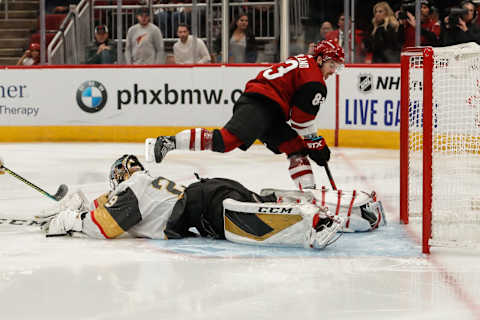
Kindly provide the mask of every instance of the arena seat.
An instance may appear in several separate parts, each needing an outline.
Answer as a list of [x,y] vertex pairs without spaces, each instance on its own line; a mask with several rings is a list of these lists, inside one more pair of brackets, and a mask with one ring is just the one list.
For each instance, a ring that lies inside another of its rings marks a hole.
[[[58,31],[63,21],[67,15],[65,14],[49,14],[45,15],[45,29],[48,31]],[[37,23],[37,30],[41,29],[40,28],[40,18]]]

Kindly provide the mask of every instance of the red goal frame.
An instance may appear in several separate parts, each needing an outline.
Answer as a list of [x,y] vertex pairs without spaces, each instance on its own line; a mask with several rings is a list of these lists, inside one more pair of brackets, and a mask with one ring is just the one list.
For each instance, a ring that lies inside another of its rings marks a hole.
[[401,94],[400,98],[401,102],[400,141],[400,221],[405,224],[409,224],[409,106],[410,102],[409,95],[409,86],[410,58],[414,56],[419,57],[423,57],[423,62],[421,66],[423,69],[423,147],[422,208],[422,253],[430,253],[430,247],[429,243],[432,233],[432,136],[433,93],[432,91],[433,55],[433,47],[414,47],[412,48],[406,48],[401,55]]

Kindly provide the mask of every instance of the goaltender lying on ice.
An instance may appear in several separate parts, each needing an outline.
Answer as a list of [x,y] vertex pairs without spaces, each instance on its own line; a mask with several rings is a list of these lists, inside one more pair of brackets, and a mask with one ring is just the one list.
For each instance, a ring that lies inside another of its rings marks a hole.
[[[236,181],[221,178],[201,179],[185,188],[163,177],[151,177],[134,155],[124,155],[113,163],[110,174],[111,191],[89,203],[81,191],[69,195],[56,206],[43,212],[38,217],[47,236],[62,236],[80,232],[90,237],[105,239],[113,239],[127,232],[132,236],[156,239],[177,239],[197,235],[218,239],[225,239],[235,242],[262,245],[300,246],[321,249],[330,244],[337,231],[353,232],[358,231],[371,231],[386,223],[381,203],[375,199],[375,195],[354,191],[346,192],[329,190],[325,188],[306,192],[271,189],[265,189],[259,194],[252,192]],[[190,228],[195,228],[199,233],[192,232]]]

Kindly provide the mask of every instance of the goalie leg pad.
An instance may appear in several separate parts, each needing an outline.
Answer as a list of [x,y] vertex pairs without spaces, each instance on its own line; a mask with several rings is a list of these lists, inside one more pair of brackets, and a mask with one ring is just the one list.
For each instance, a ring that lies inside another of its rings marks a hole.
[[272,203],[264,203],[242,202],[230,199],[223,200],[224,214],[224,221],[225,235],[226,239],[233,242],[262,245],[299,246],[321,249],[325,247],[336,233],[342,226],[344,221],[340,218],[335,218],[328,214],[328,209],[321,210],[319,207],[311,204],[298,204],[288,203],[284,204]]
[[270,188],[262,189],[260,194],[263,196],[270,195],[275,195],[278,203],[312,203],[316,202],[314,195],[310,191],[290,190],[278,189]]
[[327,206],[332,213],[345,218],[346,222],[341,231],[346,232],[362,232],[371,231],[379,227],[387,224],[385,214],[381,202],[374,199],[374,193],[369,193],[361,191],[332,190],[323,186],[322,189],[309,190],[304,192],[300,191],[276,189],[271,188],[261,190],[260,194],[262,195],[275,193],[280,202],[314,203],[319,206]]

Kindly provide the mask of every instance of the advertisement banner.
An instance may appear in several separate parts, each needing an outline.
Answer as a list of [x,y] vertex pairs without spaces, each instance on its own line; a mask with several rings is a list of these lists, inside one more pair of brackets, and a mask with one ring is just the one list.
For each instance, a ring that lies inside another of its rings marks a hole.
[[372,66],[367,68],[363,67],[356,67],[346,68],[342,73],[340,77],[339,88],[340,110],[339,114],[340,120],[340,129],[366,130],[381,131],[399,131],[400,125],[400,69],[396,67],[389,68]]
[[[153,67],[127,66],[51,66],[27,68],[0,68],[0,141],[141,141],[145,136],[170,135],[190,127],[222,127],[231,117],[234,103],[240,96],[247,82],[269,66],[265,65],[200,65],[196,66],[157,66]],[[352,136],[351,132],[399,132],[399,101],[400,79],[398,65],[391,68],[377,67],[346,67],[340,75],[337,89],[335,75],[326,80],[328,95],[320,107],[316,121],[319,134],[326,136],[330,144],[337,142],[337,132],[340,141],[339,145],[355,146],[359,140],[358,135]]]
[[[239,67],[213,66],[212,67],[120,68],[64,68],[4,69],[0,71],[2,75],[0,82],[0,126],[163,126],[203,126],[216,127],[224,125],[231,116],[234,103],[240,96],[248,80],[252,79],[267,66],[243,66]],[[319,127],[333,129],[335,113],[334,106],[334,82],[330,81],[329,86],[331,90],[324,107],[319,118]]]
[[231,115],[233,103],[240,95],[247,79],[254,77],[262,67],[228,68],[223,67],[213,68],[109,68],[41,69],[9,69],[1,70],[0,93],[0,126],[44,126],[67,125],[79,126],[83,125],[134,126],[217,126],[223,124]]

